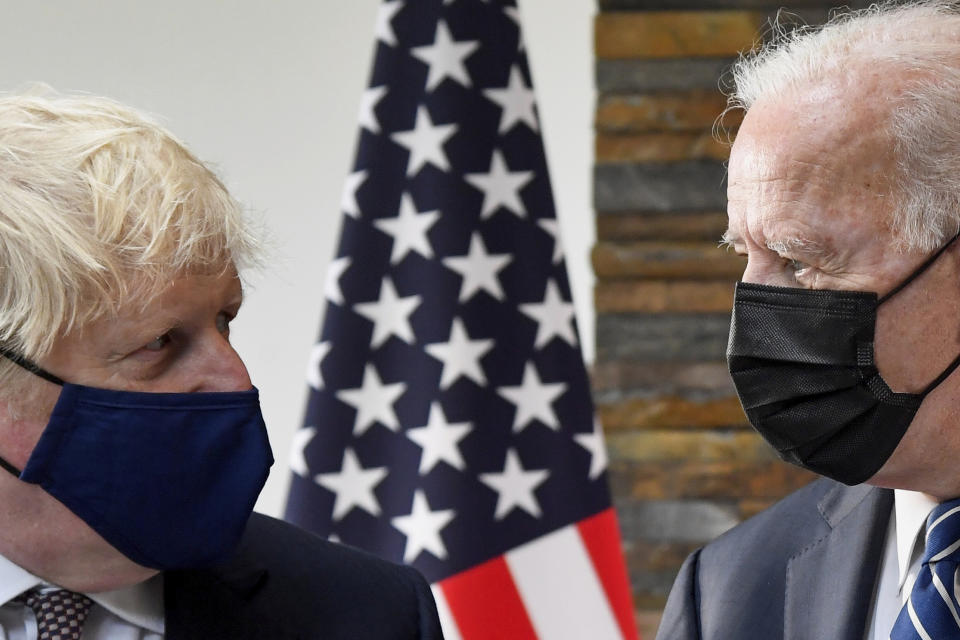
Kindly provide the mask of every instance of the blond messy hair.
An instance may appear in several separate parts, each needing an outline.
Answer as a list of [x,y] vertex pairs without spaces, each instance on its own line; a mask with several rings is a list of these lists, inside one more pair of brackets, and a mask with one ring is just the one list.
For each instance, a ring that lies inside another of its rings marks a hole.
[[[231,197],[220,180],[170,133],[152,119],[110,99],[33,90],[25,94],[0,96],[0,345],[36,360],[46,354],[59,336],[131,303],[148,305],[176,276],[197,273],[217,273],[246,266],[255,261],[260,247],[239,203]],[[12,365],[0,360],[0,381],[7,379]]]

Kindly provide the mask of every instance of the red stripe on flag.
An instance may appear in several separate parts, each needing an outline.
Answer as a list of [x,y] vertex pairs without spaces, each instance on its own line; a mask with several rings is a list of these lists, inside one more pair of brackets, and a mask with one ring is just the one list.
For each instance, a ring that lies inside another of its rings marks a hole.
[[472,640],[508,638],[512,640],[536,640],[537,637],[504,558],[501,556],[441,581],[439,585],[442,589],[463,640]]
[[602,584],[624,638],[631,639],[638,637],[625,562],[622,552],[620,535],[616,515],[612,507],[580,522],[577,526]]

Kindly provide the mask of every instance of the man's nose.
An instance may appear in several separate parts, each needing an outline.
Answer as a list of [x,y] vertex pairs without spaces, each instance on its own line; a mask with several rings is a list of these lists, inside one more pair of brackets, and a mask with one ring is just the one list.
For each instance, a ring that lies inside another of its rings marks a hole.
[[741,277],[741,281],[751,283],[775,286],[797,287],[796,282],[786,277],[782,268],[778,268],[779,263],[775,260],[770,260],[765,256],[760,256],[756,257],[748,257],[747,264]]
[[201,356],[203,360],[200,364],[203,372],[197,381],[195,391],[223,392],[228,391],[245,391],[252,388],[252,383],[245,365],[242,360],[228,340],[222,335],[216,334],[205,347]]
[[756,260],[752,260],[748,258],[747,263],[741,276],[741,282],[762,283],[762,279],[760,279],[760,275]]

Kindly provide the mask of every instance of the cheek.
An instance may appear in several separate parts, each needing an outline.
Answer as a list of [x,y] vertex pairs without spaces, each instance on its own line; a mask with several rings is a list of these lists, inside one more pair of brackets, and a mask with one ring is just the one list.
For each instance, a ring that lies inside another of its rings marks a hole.
[[960,298],[956,291],[940,295],[934,294],[929,287],[914,287],[910,286],[879,308],[875,339],[875,355],[877,366],[881,374],[894,391],[917,393],[921,391],[946,369],[960,353],[960,325],[956,311],[960,306]]
[[41,385],[29,385],[19,393],[16,401],[9,404],[0,403],[3,426],[3,456],[7,461],[22,470],[40,438],[59,395],[60,388],[45,383]]

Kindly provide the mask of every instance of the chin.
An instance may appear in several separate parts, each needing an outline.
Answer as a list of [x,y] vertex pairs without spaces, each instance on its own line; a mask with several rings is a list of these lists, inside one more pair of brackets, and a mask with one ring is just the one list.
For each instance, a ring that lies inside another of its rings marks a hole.
[[[50,548],[51,539],[46,539],[41,547],[34,547],[30,556],[21,565],[39,577],[69,590],[90,593],[110,591],[127,587],[146,581],[157,574],[158,570],[140,565],[128,558],[77,518],[66,527],[55,552]],[[62,540],[70,540],[70,544],[64,545]]]
[[918,479],[916,473],[911,471],[909,465],[902,464],[901,456],[897,456],[895,451],[894,456],[891,456],[875,474],[865,481],[866,484],[883,488],[895,489],[922,490],[916,486]]
[[902,481],[896,478],[887,476],[881,472],[878,472],[863,483],[880,488],[895,489],[910,489],[910,487],[904,485]]
[[960,496],[960,478],[953,474],[939,474],[931,473],[932,467],[924,467],[916,465],[901,464],[899,459],[891,458],[879,471],[866,481],[866,484],[883,488],[907,490],[926,494],[940,501],[951,499]]

